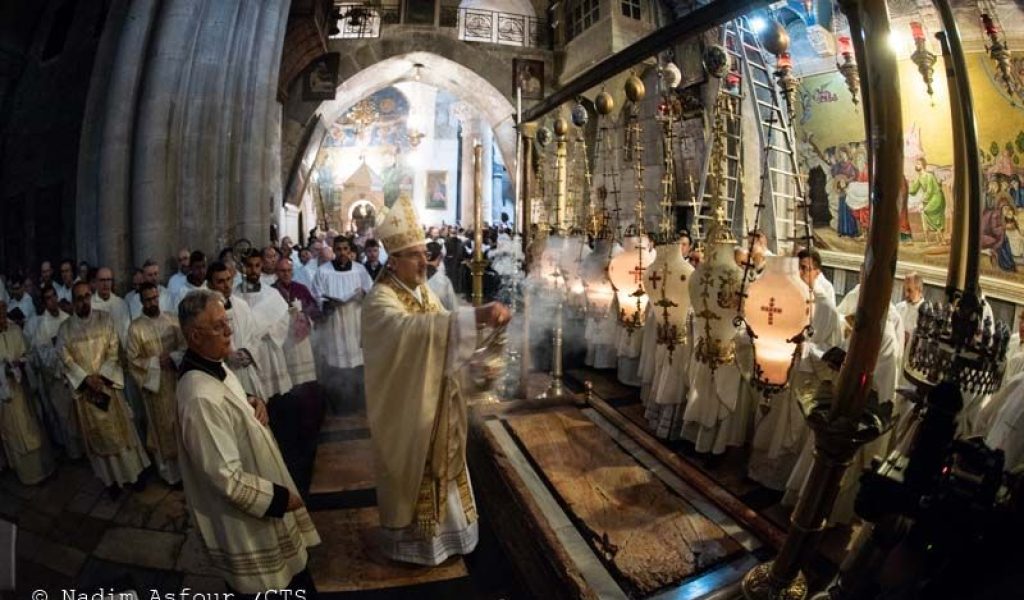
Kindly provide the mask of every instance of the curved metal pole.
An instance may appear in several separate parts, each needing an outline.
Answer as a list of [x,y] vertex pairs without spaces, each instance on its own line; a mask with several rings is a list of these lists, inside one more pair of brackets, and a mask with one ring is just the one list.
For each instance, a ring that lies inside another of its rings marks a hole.
[[871,428],[862,424],[866,405],[881,342],[891,295],[898,251],[900,198],[903,182],[903,124],[897,62],[887,43],[890,31],[889,13],[884,0],[844,0],[841,5],[849,20],[862,86],[868,144],[871,214],[871,225],[861,279],[862,288],[871,292],[860,295],[848,353],[833,388],[833,402],[818,405],[807,419],[815,434],[815,452],[810,472],[792,516],[787,538],[774,561],[756,567],[748,573],[743,583],[743,594],[750,600],[799,600],[806,597],[808,587],[800,570],[812,554],[837,496],[840,481],[857,449],[871,436]]
[[980,245],[980,204],[985,193],[977,144],[977,128],[972,95],[969,84],[966,64],[957,23],[947,0],[934,0],[945,31],[937,33],[942,50],[943,61],[946,67],[953,124],[952,135],[956,159],[954,163],[954,203],[952,249],[947,277],[947,296],[951,302],[958,293],[978,297],[980,292],[978,285]]

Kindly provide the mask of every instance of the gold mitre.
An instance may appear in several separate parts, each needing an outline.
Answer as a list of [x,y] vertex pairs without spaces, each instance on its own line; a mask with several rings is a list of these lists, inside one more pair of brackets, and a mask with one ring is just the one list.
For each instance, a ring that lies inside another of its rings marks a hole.
[[389,210],[381,212],[375,232],[377,238],[383,245],[388,254],[392,254],[416,245],[424,244],[424,234],[414,207],[408,196],[402,195]]

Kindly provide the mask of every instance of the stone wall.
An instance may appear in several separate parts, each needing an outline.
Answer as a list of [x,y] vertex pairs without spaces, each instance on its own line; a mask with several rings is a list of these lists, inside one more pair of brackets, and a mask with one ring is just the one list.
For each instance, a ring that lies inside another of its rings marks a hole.
[[40,261],[74,255],[77,241],[75,227],[75,198],[79,140],[90,82],[106,19],[115,19],[124,6],[124,1],[38,0],[34,2],[8,2],[0,10],[0,174],[0,273],[22,268],[36,275]]

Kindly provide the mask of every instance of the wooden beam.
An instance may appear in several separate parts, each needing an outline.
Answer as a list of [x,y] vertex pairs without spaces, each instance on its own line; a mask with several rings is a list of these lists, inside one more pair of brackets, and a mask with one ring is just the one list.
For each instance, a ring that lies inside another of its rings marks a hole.
[[522,116],[523,123],[538,119],[559,106],[673,44],[685,41],[704,32],[709,29],[755,10],[769,5],[768,0],[715,0],[655,31],[617,53],[611,55],[529,109]]

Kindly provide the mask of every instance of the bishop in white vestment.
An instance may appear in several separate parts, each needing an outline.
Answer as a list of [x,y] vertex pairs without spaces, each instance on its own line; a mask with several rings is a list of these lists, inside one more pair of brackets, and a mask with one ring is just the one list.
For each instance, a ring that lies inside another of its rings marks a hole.
[[57,349],[63,365],[63,373],[72,392],[76,412],[85,447],[94,471],[106,486],[131,484],[135,482],[140,474],[150,463],[132,421],[132,411],[123,395],[124,372],[120,363],[118,337],[110,316],[102,311],[93,311],[91,307],[91,292],[87,284],[80,282],[73,285],[72,301],[75,313],[59,327]]
[[159,475],[170,485],[177,484],[181,479],[177,461],[177,422],[175,398],[178,365],[185,350],[185,343],[175,315],[161,311],[159,290],[155,284],[144,283],[140,290],[144,314],[133,321],[129,329],[126,353],[130,373],[141,392],[148,425],[146,439],[147,448],[153,453]]
[[266,409],[260,400],[248,397],[234,374],[222,361],[232,352],[231,325],[219,295],[202,291],[187,295],[179,307],[179,317],[189,348],[184,357],[176,392],[179,425],[179,462],[188,506],[213,568],[224,578],[230,590],[250,594],[272,590],[304,590],[309,598],[316,590],[306,568],[309,548],[320,543],[320,538],[283,461],[276,442],[267,425]]
[[12,466],[20,482],[25,485],[33,485],[46,479],[53,471],[55,467],[49,443],[29,400],[30,392],[26,370],[26,345],[21,329],[7,319],[7,304],[0,299],[0,436],[7,463]]
[[476,324],[500,326],[508,322],[508,310],[498,303],[446,312],[426,283],[426,251],[414,208],[406,197],[401,197],[376,230],[389,254],[386,269],[367,298],[361,320],[367,338],[375,341],[366,347],[367,411],[377,472],[377,498],[382,528],[380,539],[383,553],[392,560],[437,566],[451,555],[471,553],[478,541],[477,513],[465,457],[467,426],[466,400],[460,390],[459,373],[475,349]]

